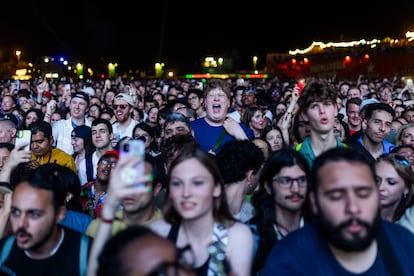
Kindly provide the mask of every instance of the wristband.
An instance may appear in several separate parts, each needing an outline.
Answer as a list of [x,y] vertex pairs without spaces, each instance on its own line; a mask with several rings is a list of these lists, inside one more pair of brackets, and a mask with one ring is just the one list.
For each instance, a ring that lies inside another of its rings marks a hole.
[[101,217],[101,219],[103,223],[112,224],[114,220],[112,217],[112,219],[108,219],[103,217]]

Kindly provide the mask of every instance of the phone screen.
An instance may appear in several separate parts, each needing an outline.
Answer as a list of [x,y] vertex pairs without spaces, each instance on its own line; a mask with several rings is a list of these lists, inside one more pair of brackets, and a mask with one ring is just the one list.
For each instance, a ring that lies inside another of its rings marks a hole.
[[298,90],[298,95],[301,95],[303,89],[305,85],[305,83],[303,79],[301,79],[297,82]]
[[[130,140],[125,140],[120,143],[120,159],[127,158],[131,156],[135,157],[139,157],[143,159],[145,156],[145,145],[142,140],[134,139],[128,139]],[[140,177],[144,174],[145,166],[144,162],[140,162],[140,164],[133,168],[128,168],[124,169],[121,173],[121,178],[123,182],[127,185],[139,185],[144,183],[137,183],[139,177]]]
[[30,150],[31,138],[31,131],[29,130],[19,130],[18,132],[17,130],[15,145],[16,147],[21,144],[27,144],[24,148],[24,150],[28,151]]

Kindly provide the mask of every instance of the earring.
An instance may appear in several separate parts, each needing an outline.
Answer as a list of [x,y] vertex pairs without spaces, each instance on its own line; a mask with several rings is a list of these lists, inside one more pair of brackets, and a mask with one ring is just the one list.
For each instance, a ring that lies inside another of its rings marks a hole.
[[406,199],[407,199],[408,195],[408,193],[403,193],[403,198]]

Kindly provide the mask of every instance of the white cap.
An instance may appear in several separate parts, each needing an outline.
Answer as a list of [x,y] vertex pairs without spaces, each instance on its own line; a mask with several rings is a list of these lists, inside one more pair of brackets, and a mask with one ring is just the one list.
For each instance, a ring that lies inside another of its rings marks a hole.
[[359,112],[361,112],[366,106],[366,105],[375,103],[379,103],[380,101],[378,99],[374,98],[369,98],[371,99],[366,99],[362,100],[361,104],[359,108]]

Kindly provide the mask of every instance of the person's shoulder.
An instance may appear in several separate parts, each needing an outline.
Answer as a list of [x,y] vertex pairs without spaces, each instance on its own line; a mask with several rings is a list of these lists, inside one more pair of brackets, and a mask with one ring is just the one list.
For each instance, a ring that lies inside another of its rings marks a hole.
[[[326,258],[327,254],[329,254],[329,247],[322,243],[314,223],[307,223],[301,228],[292,232],[275,244],[268,255],[264,268],[264,275],[303,275],[307,274],[320,275],[320,272],[329,269],[326,271],[332,272],[329,267],[330,258]],[[316,262],[320,265],[315,266]]]
[[54,155],[59,156],[64,156],[68,158],[72,158],[73,160],[73,156],[68,153],[57,147],[54,147],[52,150]]
[[66,122],[70,119],[63,119],[56,121],[52,124],[51,123],[52,129],[54,129],[63,127],[68,123]]
[[[102,221],[100,218],[96,218],[91,221],[86,230],[86,235],[90,237],[95,238],[97,230],[99,226]],[[118,219],[117,219],[113,221],[112,226],[111,234],[114,235],[119,232],[127,228],[129,225],[122,221]]]
[[198,118],[192,121],[191,120],[191,124],[194,128],[194,126],[204,125],[205,124],[205,120],[204,117],[200,117],[202,118]]
[[170,231],[172,226],[163,218],[160,218],[156,220],[147,225],[151,230],[164,237],[167,237],[169,232]]
[[313,247],[311,244],[321,240],[315,238],[319,235],[314,221],[308,222],[302,227],[292,232],[288,235],[282,239],[277,243],[280,248],[284,248],[282,250],[304,251],[309,249],[310,250],[315,250],[309,247]]
[[79,239],[84,236],[85,237],[89,239],[93,239],[93,238],[85,234],[75,230],[63,225],[60,225],[60,226],[64,231],[65,235],[65,239],[67,238],[71,240],[74,239]]
[[391,233],[399,233],[397,234],[401,239],[401,236],[408,236],[408,238],[414,242],[414,236],[412,232],[408,229],[402,225],[398,223],[391,222],[383,220],[381,220],[381,226],[386,232]]
[[404,213],[401,217],[396,223],[406,228],[414,234],[414,206],[410,206],[412,207],[407,208]]

